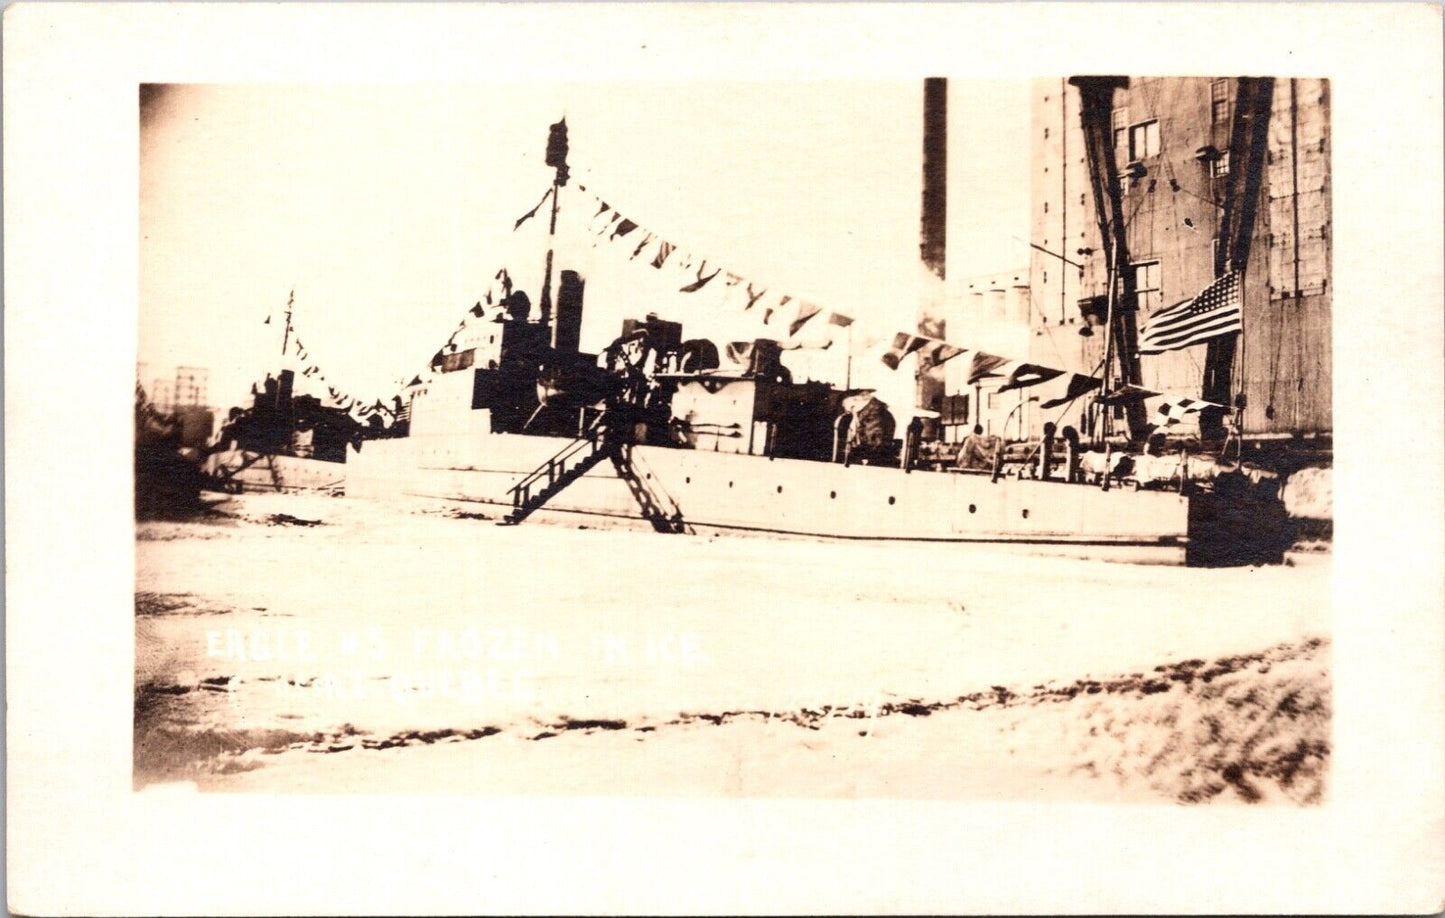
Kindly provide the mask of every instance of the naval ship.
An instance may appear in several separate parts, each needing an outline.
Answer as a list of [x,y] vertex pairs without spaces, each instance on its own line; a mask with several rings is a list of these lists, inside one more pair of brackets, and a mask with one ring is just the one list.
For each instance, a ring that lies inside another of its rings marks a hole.
[[[567,182],[565,122],[553,125],[546,164],[557,169],[551,196],[551,227],[538,309],[522,291],[510,289],[483,321],[467,323],[403,394],[409,419],[406,435],[373,441],[346,456],[346,494],[366,498],[421,498],[439,501],[511,525],[537,520],[599,528],[641,525],[662,533],[752,532],[779,536],[858,540],[958,542],[1128,561],[1214,565],[1279,561],[1290,537],[1276,483],[1209,455],[1176,457],[1173,476],[1130,476],[1130,459],[1159,462],[1143,426],[1083,444],[1072,430],[1012,449],[995,444],[987,467],[954,468],[921,461],[928,438],[916,420],[899,437],[891,412],[870,392],[791,378],[775,339],[726,344],[684,336],[683,324],[653,313],[622,321],[618,336],[598,354],[580,350],[586,279],[576,271],[560,270],[552,293],[555,232],[559,193]],[[1118,367],[1128,369],[1137,334],[1123,302],[1106,306]],[[1118,196],[1119,175],[1101,168],[1101,188]],[[1105,370],[1104,391],[1132,380]]]
[[[688,365],[696,350],[680,339],[681,325],[652,317],[627,323],[632,326],[602,361],[617,370],[596,372],[592,355],[564,349],[580,313],[561,310],[555,324],[502,321],[473,350],[473,368],[442,373],[412,393],[410,434],[368,444],[347,458],[347,496],[431,498],[471,507],[513,524],[534,518],[599,527],[634,524],[669,533],[731,531],[849,539],[989,543],[1060,549],[1082,556],[1177,563],[1186,560],[1192,529],[1211,494],[1110,487],[1074,479],[1025,477],[1004,467],[1001,450],[991,471],[934,471],[910,467],[898,440],[872,446],[850,435],[850,426],[865,426],[867,407],[849,413],[843,402],[867,396],[813,382],[794,383],[763,341],[746,367]],[[559,347],[547,341],[551,331],[559,331]]]

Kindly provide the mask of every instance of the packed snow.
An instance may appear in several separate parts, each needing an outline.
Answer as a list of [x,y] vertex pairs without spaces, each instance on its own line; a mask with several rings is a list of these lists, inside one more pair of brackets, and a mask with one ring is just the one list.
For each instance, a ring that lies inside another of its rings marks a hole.
[[184,780],[213,790],[946,797],[1095,798],[1317,802],[1325,792],[1329,743],[1330,562],[1328,554],[1293,555],[1289,564],[1261,568],[1191,569],[1039,557],[951,544],[869,543],[587,530],[540,524],[508,527],[438,503],[397,503],[301,494],[247,494],[224,500],[202,520],[138,525],[136,601],[136,784],[143,787]]

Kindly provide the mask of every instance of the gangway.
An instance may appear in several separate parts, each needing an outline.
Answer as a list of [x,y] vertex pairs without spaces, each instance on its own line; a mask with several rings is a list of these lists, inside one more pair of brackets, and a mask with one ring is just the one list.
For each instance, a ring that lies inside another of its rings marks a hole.
[[581,478],[604,460],[611,460],[619,478],[626,484],[643,515],[657,532],[684,533],[688,531],[680,509],[647,469],[640,474],[637,467],[640,460],[634,456],[631,444],[623,439],[623,428],[605,423],[605,412],[593,421],[578,439],[572,441],[509,489],[513,510],[502,520],[502,525],[516,525],[541,508],[556,495]]

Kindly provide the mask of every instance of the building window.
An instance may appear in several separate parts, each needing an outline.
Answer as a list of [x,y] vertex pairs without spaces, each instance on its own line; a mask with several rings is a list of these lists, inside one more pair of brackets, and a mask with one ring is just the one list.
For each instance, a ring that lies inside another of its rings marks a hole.
[[1046,215],[1049,211],[1049,204],[1046,200],[1043,205],[1043,211]]
[[1044,139],[1048,139],[1050,135],[1050,131],[1048,127],[1043,128],[1043,135]]
[[1126,161],[1127,155],[1128,129],[1128,107],[1120,107],[1113,110],[1111,118],[1111,123],[1116,157],[1116,161]]
[[1229,120],[1229,96],[1227,79],[1216,79],[1211,82],[1211,113],[1213,123],[1220,124]]
[[1155,261],[1132,264],[1133,275],[1138,304],[1141,309],[1151,312],[1162,306],[1162,297],[1160,263]]
[[1129,145],[1130,161],[1135,161],[1158,155],[1160,146],[1159,124],[1156,119],[1131,126],[1129,130]]
[[1228,175],[1230,160],[1228,151],[1223,151],[1218,158],[1211,162],[1211,175],[1215,178],[1220,178]]

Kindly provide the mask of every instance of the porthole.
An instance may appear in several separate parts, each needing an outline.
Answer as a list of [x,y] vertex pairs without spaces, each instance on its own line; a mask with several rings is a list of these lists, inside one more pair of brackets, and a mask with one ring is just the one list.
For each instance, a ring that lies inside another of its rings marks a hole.
[[889,496],[888,501],[889,505],[894,505],[896,502],[896,498],[893,496]]
[[969,514],[973,514],[977,512],[977,508],[975,504],[970,504],[968,508]]
[[734,482],[729,480],[728,485],[730,489],[734,487]]
[[1022,518],[1027,519],[1029,518],[1029,509],[1022,509]]
[[781,494],[783,491],[783,487],[779,484],[776,489],[777,493]]
[[837,494],[836,491],[830,491],[830,499],[836,499]]
[[690,484],[691,478],[690,480],[690,476],[686,477],[685,478],[685,482],[686,484]]

